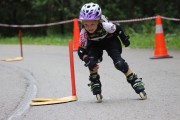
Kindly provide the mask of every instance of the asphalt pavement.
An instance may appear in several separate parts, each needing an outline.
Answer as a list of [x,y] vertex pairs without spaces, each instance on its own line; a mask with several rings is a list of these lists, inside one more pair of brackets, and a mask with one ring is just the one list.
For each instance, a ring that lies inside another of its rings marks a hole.
[[[180,50],[168,50],[169,55],[173,56],[173,58],[159,59],[149,59],[154,53],[153,49],[137,49],[123,48],[123,52],[122,56],[128,63],[130,67],[137,75],[143,79],[148,97],[148,100],[140,100],[140,98],[126,81],[125,76],[115,68],[112,61],[104,50],[103,61],[100,65],[99,73],[101,77],[102,87],[102,93],[104,98],[102,103],[97,103],[95,96],[93,96],[87,84],[89,83],[88,76],[89,76],[88,69],[84,67],[84,63],[79,59],[76,52],[74,52],[76,91],[78,100],[74,102],[59,104],[39,106],[29,106],[32,99],[37,97],[54,98],[60,98],[70,96],[72,95],[71,90],[71,81],[69,61],[69,52],[67,46],[50,46],[24,45],[23,50],[24,60],[9,62],[0,61],[0,72],[1,76],[0,91],[0,120],[73,120],[119,120],[175,120],[179,120],[180,116],[180,93],[179,95],[180,87]],[[0,45],[0,59],[4,58],[19,57],[20,53],[19,46],[15,45]]]

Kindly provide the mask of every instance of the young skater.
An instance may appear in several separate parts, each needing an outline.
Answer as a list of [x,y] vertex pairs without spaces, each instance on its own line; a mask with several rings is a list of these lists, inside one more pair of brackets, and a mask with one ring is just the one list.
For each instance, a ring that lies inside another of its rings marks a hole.
[[141,78],[138,78],[136,74],[131,70],[127,62],[121,57],[122,49],[121,42],[127,47],[130,45],[129,36],[126,35],[123,30],[120,26],[112,23],[103,15],[101,9],[99,5],[94,3],[88,3],[83,5],[80,11],[80,15],[79,18],[82,22],[82,28],[80,34],[80,46],[78,49],[78,54],[80,59],[85,62],[85,66],[88,67],[90,72],[89,79],[91,83],[89,85],[94,96],[95,94],[99,103],[102,99],[101,90],[102,92],[101,88],[102,86],[100,80],[100,76],[98,73],[99,66],[98,63],[102,61],[103,50],[105,50],[110,57],[112,58],[115,68],[120,71],[126,76],[128,83],[130,83],[133,88],[137,94],[139,94],[142,99],[146,99],[147,97],[145,91],[144,85]]

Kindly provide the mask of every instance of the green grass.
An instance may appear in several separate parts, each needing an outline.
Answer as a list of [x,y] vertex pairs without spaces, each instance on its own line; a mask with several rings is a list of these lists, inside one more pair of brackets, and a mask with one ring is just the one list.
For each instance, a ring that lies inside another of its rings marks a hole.
[[[153,34],[132,34],[130,37],[131,43],[131,47],[134,48],[154,48],[155,44],[155,35]],[[180,49],[180,35],[174,34],[166,34],[165,37],[166,47],[169,49]]]
[[[68,40],[72,39],[73,38],[72,35],[50,35],[48,36],[41,36],[37,37],[27,36],[23,36],[22,41],[23,39],[23,44],[30,45],[63,45],[68,45]],[[155,34],[151,33],[152,34],[146,34],[132,33],[134,34],[130,34],[130,39],[131,43],[130,47],[133,48],[154,48],[155,40]],[[180,49],[180,35],[176,34],[167,34],[165,35],[166,45],[168,49]],[[19,40],[18,36],[16,37],[1,37],[0,40],[0,44],[18,44]]]
[[[33,36],[23,36],[22,39],[23,44],[30,45],[68,45],[68,40],[72,39],[72,35],[51,35],[47,36],[35,36],[37,37]],[[18,36],[16,37],[1,37],[0,40],[0,44],[19,44],[19,40]]]

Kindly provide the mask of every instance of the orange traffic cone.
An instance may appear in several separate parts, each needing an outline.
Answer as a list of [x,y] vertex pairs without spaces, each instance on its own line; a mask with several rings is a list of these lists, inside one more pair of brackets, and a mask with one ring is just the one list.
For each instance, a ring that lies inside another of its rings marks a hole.
[[155,42],[155,46],[154,57],[151,57],[151,59],[168,58],[172,58],[172,56],[169,56],[166,48],[166,44],[165,42],[163,30],[161,16],[159,15],[157,16],[156,17],[156,29]]
[[80,31],[79,27],[78,20],[76,17],[74,20],[73,36],[73,50],[76,51],[77,51],[80,44],[79,42],[80,36]]

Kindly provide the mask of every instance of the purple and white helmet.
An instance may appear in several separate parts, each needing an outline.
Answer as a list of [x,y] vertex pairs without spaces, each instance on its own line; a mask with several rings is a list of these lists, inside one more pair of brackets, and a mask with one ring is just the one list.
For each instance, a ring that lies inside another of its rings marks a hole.
[[102,15],[101,9],[99,5],[91,2],[92,3],[88,3],[82,6],[80,13],[79,19],[82,20],[99,20],[101,17],[101,13]]

